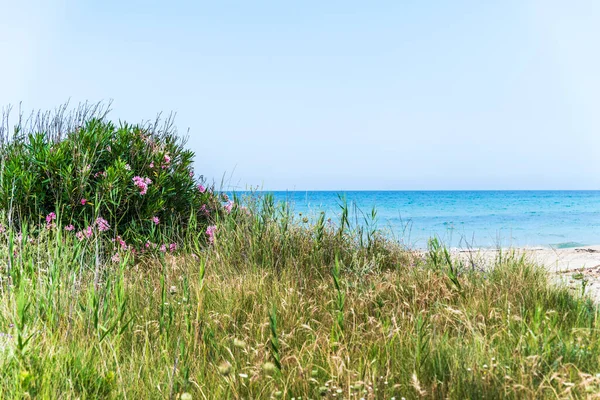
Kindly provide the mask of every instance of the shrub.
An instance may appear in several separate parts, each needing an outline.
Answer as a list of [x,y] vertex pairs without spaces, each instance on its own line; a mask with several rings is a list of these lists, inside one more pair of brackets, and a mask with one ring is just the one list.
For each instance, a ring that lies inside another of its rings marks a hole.
[[17,227],[25,223],[40,223],[48,227],[61,226],[84,233],[91,233],[91,229],[99,231],[110,231],[112,238],[120,237],[127,241],[138,242],[180,235],[190,223],[207,225],[211,212],[218,211],[219,203],[210,190],[203,189],[203,177],[194,177],[193,164],[194,153],[184,148],[185,140],[178,135],[170,122],[160,129],[158,124],[115,124],[107,119],[107,113],[89,117],[70,126],[66,132],[51,131],[52,124],[31,124],[27,130],[19,124],[10,140],[4,135],[0,153],[0,209],[7,210],[9,222]]

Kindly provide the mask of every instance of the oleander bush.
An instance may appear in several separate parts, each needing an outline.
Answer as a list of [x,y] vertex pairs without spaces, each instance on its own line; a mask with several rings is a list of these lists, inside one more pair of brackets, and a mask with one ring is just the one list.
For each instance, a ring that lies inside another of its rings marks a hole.
[[5,212],[8,224],[20,227],[25,224],[38,225],[49,229],[64,228],[81,238],[90,236],[96,232],[107,232],[106,237],[140,245],[147,242],[173,241],[184,234],[189,225],[208,226],[211,216],[220,209],[219,199],[204,184],[202,176],[195,177],[193,169],[194,152],[185,148],[185,140],[178,135],[172,125],[112,123],[106,113],[94,114],[64,128],[58,135],[52,124],[17,125],[12,135],[4,138],[0,151],[0,209]]

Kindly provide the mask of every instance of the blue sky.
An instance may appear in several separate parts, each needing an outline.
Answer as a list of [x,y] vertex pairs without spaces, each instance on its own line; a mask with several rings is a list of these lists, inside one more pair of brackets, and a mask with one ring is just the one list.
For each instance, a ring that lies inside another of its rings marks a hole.
[[0,105],[22,102],[25,109],[52,108],[65,102],[113,100],[113,118],[134,121],[153,118],[158,111],[176,111],[179,130],[190,135],[189,145],[197,154],[197,172],[239,189],[257,185],[268,190],[343,189],[600,189],[600,51],[600,1],[389,1],[215,2],[193,1],[0,1]]

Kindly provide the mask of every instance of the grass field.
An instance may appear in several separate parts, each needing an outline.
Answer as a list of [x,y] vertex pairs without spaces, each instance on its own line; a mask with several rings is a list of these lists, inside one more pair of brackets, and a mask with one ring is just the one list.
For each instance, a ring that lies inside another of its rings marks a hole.
[[144,257],[125,252],[118,260],[106,256],[99,237],[81,241],[59,227],[21,234],[3,227],[0,238],[2,284],[0,296],[0,398],[138,398],[203,399],[228,398],[344,398],[348,399],[455,398],[581,398],[600,392],[600,345],[596,307],[589,301],[549,284],[543,270],[508,252],[501,255],[484,273],[455,264],[434,241],[427,253],[415,254],[380,236],[375,228],[367,234],[349,228],[343,210],[341,220],[328,223],[323,215],[312,225],[268,197],[247,201],[247,212],[240,207],[218,219],[212,245],[190,238],[177,250]]

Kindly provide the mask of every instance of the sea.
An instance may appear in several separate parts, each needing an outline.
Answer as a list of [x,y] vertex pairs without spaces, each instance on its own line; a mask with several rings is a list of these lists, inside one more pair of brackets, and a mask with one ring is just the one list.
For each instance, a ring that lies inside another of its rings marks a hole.
[[428,239],[435,237],[449,247],[458,248],[533,247],[567,248],[600,244],[600,191],[292,191],[271,192],[277,201],[288,202],[295,212],[314,220],[321,212],[325,212],[327,219],[331,218],[331,223],[338,223],[341,211],[340,204],[345,200],[349,207],[352,223],[356,225],[372,225],[372,210],[376,209],[376,225],[387,235],[412,248],[426,248]]

